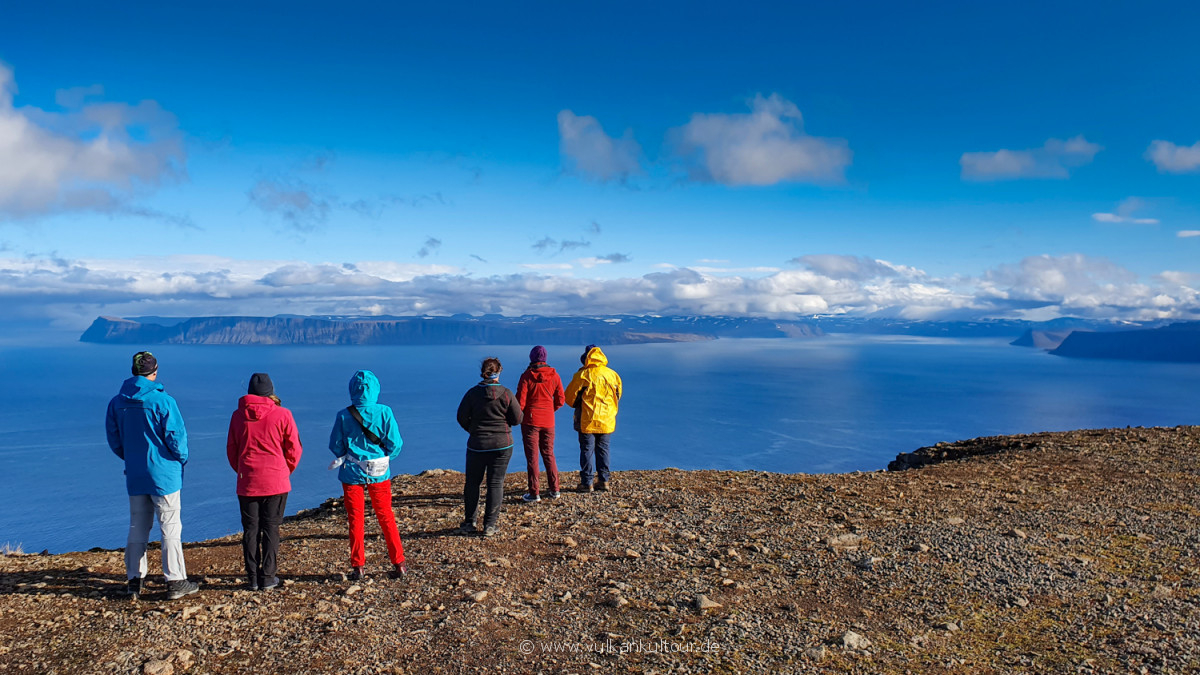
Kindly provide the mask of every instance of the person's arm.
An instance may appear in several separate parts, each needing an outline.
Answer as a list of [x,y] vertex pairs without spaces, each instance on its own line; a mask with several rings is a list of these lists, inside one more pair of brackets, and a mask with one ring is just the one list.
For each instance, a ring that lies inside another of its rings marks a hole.
[[565,392],[565,401],[574,408],[578,405],[578,398],[581,391],[586,385],[581,376],[582,369],[574,374]]
[[123,445],[116,417],[116,411],[114,402],[110,401],[106,413],[105,427],[106,431],[107,441],[113,453],[120,458],[124,459]]
[[345,440],[342,428],[342,418],[345,410],[338,412],[335,417],[335,421],[330,435],[329,446],[329,450],[337,457],[343,457],[347,452],[345,445]]
[[509,404],[506,411],[506,421],[510,427],[521,424],[523,420],[523,411],[515,398],[511,392],[507,392]]
[[239,454],[235,438],[235,428],[237,412],[235,412],[231,418],[227,434],[227,458],[230,466],[236,473],[239,469],[237,460]]
[[556,411],[562,407],[565,404],[566,398],[563,386],[560,378],[556,372],[555,374],[553,384],[552,402],[553,410]]
[[460,402],[457,412],[457,419],[458,423],[463,430],[470,432],[471,412],[471,407],[469,399],[472,390],[468,390]]
[[284,412],[286,413],[283,425],[281,444],[285,462],[290,473],[294,471],[300,460],[303,451],[298,432],[298,429],[291,412],[285,409]]
[[381,435],[382,446],[389,458],[394,459],[400,454],[403,442],[393,413],[389,408],[385,408],[382,423],[382,437]]
[[531,387],[530,384],[530,380],[527,376],[528,371],[527,371],[521,375],[518,383],[516,395],[516,399],[519,406],[524,410],[525,406],[527,405]]
[[187,463],[189,455],[186,430],[182,416],[174,399],[168,396],[165,403],[165,415],[163,421],[163,437],[165,444],[176,460],[183,464]]

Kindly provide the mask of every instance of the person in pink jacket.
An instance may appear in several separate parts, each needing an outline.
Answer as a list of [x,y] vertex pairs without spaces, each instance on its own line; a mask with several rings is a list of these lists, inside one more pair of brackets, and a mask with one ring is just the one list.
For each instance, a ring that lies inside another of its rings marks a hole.
[[282,406],[268,374],[256,373],[251,376],[247,394],[240,399],[238,408],[231,417],[227,440],[227,454],[230,465],[237,473],[236,487],[244,532],[242,541],[245,567],[250,590],[267,590],[278,586],[277,565],[279,530],[290,489],[290,474],[295,470],[303,451],[292,412]]

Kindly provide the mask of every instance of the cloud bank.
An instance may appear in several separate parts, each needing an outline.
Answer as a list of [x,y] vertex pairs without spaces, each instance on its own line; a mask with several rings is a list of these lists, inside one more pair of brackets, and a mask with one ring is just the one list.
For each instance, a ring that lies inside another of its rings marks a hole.
[[1136,217],[1135,213],[1144,207],[1144,202],[1136,197],[1131,197],[1120,202],[1114,213],[1092,213],[1092,219],[1098,222],[1122,224],[1149,225],[1156,225],[1161,222],[1156,218]]
[[671,268],[641,276],[612,279],[575,278],[567,269],[556,275],[544,269],[525,273],[476,277],[452,266],[371,261],[338,264],[184,256],[124,259],[0,258],[0,298],[12,318],[51,318],[73,327],[85,325],[98,314],[169,316],[311,314],[425,314],[482,313],[566,315],[639,314],[737,315],[793,318],[815,313],[951,319],[1075,316],[1122,319],[1197,318],[1200,313],[1197,275],[1165,271],[1147,282],[1112,261],[1080,255],[1031,257],[992,269],[977,277],[935,278],[916,268],[868,258],[824,255],[795,258],[797,267],[756,276],[708,273],[692,268]]
[[1090,163],[1098,152],[1103,149],[1100,145],[1089,142],[1081,135],[1067,140],[1050,139],[1040,148],[1016,151],[1004,149],[992,152],[966,152],[960,157],[961,178],[965,180],[982,181],[993,181],[1023,179],[1065,179],[1069,177],[1070,170]]
[[99,86],[60,90],[55,98],[62,111],[56,112],[13,105],[17,89],[13,71],[0,62],[0,219],[16,219],[74,210],[88,210],[154,217],[163,215],[144,209],[132,209],[128,203],[137,196],[147,194],[164,182],[183,178],[187,174],[184,141],[175,116],[148,100],[133,104],[88,101],[104,92]]

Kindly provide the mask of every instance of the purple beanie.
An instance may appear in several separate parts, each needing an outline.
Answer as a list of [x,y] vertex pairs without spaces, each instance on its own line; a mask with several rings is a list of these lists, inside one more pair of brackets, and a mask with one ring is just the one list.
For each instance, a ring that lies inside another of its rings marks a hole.
[[588,344],[585,348],[583,352],[580,357],[581,364],[586,364],[587,357],[591,350],[598,345],[592,344]]
[[539,345],[532,348],[529,356],[530,363],[545,362],[547,358],[547,352],[544,346]]

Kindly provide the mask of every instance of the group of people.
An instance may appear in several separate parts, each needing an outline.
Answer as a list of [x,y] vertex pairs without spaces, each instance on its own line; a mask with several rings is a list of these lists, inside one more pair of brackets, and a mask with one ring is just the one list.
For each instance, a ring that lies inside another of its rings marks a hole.
[[[623,384],[600,347],[588,344],[580,358],[581,365],[565,389],[543,346],[534,346],[515,393],[499,383],[502,363],[492,356],[481,361],[481,381],[465,393],[456,412],[459,425],[468,433],[463,493],[464,517],[460,532],[475,534],[481,484],[487,479],[483,526],[484,537],[498,534],[504,480],[514,446],[512,427],[520,425],[527,466],[528,491],[521,498],[526,503],[540,502],[539,457],[547,472],[548,498],[560,499],[560,479],[554,452],[555,412],[565,405],[571,405],[580,448],[580,492],[609,491],[611,483],[609,441],[614,429]],[[162,567],[169,599],[174,600],[199,591],[198,583],[188,580],[183,552],[180,501],[184,466],[188,460],[187,432],[177,404],[158,381],[158,361],[152,353],[143,350],[133,356],[132,375],[107,405],[106,432],[110,449],[124,461],[130,508],[130,525],[125,552],[127,593],[137,599],[143,591],[147,569],[147,548],[151,528],[156,518],[162,534]],[[242,547],[248,589],[266,590],[279,586],[278,565],[279,530],[291,488],[290,477],[304,453],[293,414],[283,406],[268,373],[254,373],[230,420],[226,446],[228,462],[237,475],[236,487],[243,530]],[[344,496],[350,543],[350,579],[362,579],[365,562],[365,500],[369,495],[393,567],[388,576],[402,579],[407,573],[403,546],[392,507],[390,462],[398,457],[403,443],[392,408],[378,402],[381,384],[372,371],[359,370],[349,380],[350,405],[337,413],[328,443]]]

